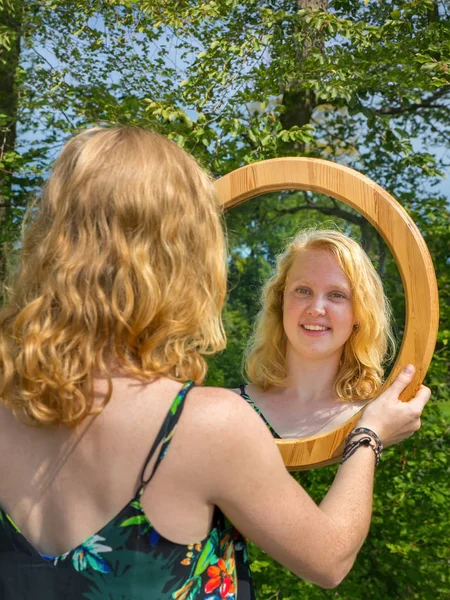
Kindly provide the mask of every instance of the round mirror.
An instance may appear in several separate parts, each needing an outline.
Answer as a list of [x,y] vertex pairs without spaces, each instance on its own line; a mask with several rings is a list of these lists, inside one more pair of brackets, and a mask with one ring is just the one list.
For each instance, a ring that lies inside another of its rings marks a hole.
[[[396,261],[403,282],[406,304],[406,319],[403,340],[396,362],[383,386],[388,387],[404,365],[411,363],[416,367],[415,377],[402,395],[402,400],[407,401],[412,397],[423,380],[432,358],[438,327],[438,300],[436,280],[432,263],[427,247],[418,229],[406,212],[394,198],[370,179],[351,169],[325,160],[305,158],[278,158],[255,163],[231,172],[216,182],[218,195],[226,210],[254,197],[270,192],[285,190],[307,190],[326,194],[354,208],[371,222],[386,242]],[[356,415],[344,424],[331,431],[315,436],[298,439],[283,439],[276,441],[287,468],[291,470],[301,470],[314,468],[335,462],[341,457],[345,437],[355,425],[360,415]]]

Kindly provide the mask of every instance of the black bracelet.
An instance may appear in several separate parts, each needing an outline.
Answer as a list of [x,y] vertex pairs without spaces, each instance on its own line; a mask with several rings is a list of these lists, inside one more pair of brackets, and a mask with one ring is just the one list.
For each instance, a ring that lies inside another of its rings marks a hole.
[[371,437],[376,443],[380,452],[380,455],[383,451],[383,445],[380,438],[379,437],[373,430],[367,428],[361,427],[360,427],[353,430],[350,433],[347,437],[347,439],[354,436],[354,435],[361,434],[365,434]]
[[[376,459],[376,466],[378,466],[381,455],[383,451],[383,445],[377,434],[371,430],[367,428],[360,427],[352,430],[346,438],[341,463],[342,464],[351,456],[356,452],[356,450],[362,446],[370,446],[374,452]],[[361,434],[366,435],[357,440],[353,440],[354,437]]]
[[349,443],[345,447],[342,459],[340,464],[342,464],[351,456],[356,452],[356,450],[362,446],[368,447],[369,446],[371,447],[375,455],[376,461],[376,466],[378,466],[379,460],[381,455],[377,447],[372,443],[372,439],[369,437],[364,437]]

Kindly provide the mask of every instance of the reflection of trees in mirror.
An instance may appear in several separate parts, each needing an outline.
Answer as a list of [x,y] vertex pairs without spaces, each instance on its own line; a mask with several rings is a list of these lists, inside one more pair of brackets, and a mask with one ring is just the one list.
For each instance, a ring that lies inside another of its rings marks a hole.
[[[276,262],[276,257],[283,249],[286,243],[299,229],[311,227],[324,228],[337,228],[360,243],[370,257],[382,279],[386,294],[392,305],[394,328],[398,351],[403,335],[405,319],[405,302],[402,283],[396,263],[384,240],[372,225],[358,212],[340,201],[319,193],[291,190],[286,190],[254,198],[235,207],[225,215],[229,238],[229,294],[224,317],[228,340],[227,348],[222,354],[211,359],[208,379],[226,387],[234,387],[242,381],[241,368],[243,350],[250,336],[255,317],[260,307],[259,300],[262,285],[271,274]],[[386,364],[386,376],[394,363]]]

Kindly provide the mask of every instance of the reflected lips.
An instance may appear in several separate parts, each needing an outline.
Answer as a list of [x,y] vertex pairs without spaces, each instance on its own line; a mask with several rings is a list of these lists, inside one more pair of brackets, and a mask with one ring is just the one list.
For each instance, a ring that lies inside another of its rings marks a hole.
[[328,332],[331,328],[327,326],[319,324],[302,324],[301,327],[304,333],[308,335],[317,336],[323,335],[324,334]]

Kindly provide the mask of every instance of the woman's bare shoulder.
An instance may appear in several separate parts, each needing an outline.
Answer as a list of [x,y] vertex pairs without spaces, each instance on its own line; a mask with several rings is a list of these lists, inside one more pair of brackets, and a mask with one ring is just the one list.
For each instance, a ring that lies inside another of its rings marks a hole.
[[194,428],[198,431],[209,432],[215,432],[215,435],[225,435],[233,437],[245,434],[250,435],[252,431],[260,433],[261,428],[265,433],[265,427],[260,418],[244,399],[239,394],[232,390],[215,387],[199,387],[194,388],[191,392],[185,418],[185,423],[188,428]]
[[194,387],[191,393],[192,410],[206,410],[219,414],[233,414],[237,411],[247,413],[247,403],[241,398],[239,388],[233,390],[216,387],[202,386]]

